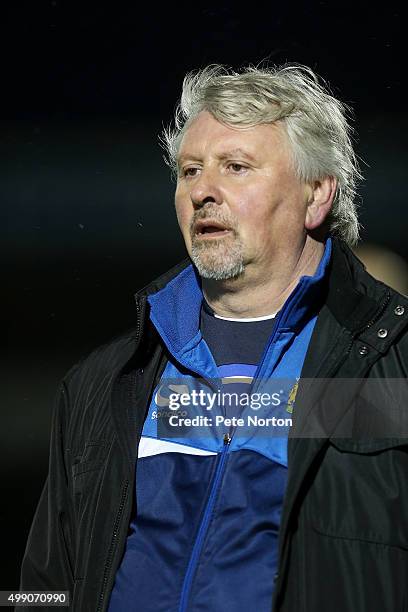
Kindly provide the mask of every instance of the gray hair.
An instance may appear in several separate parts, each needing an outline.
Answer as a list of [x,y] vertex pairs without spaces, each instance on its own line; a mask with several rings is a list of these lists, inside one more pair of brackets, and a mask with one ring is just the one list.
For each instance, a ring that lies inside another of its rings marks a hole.
[[310,182],[330,176],[337,178],[337,188],[331,211],[328,218],[328,227],[331,234],[338,235],[351,246],[358,242],[360,228],[355,200],[357,183],[362,177],[351,139],[352,129],[345,115],[352,112],[350,107],[332,96],[328,87],[310,68],[300,65],[289,65],[260,68],[249,66],[236,72],[223,65],[213,64],[201,70],[188,73],[184,79],[181,98],[175,112],[174,125],[164,128],[160,141],[166,153],[165,160],[173,172],[177,174],[177,157],[182,137],[192,121],[203,110],[210,112],[217,120],[227,125],[253,126],[266,123],[280,122],[284,125],[291,147],[295,172],[300,180]]

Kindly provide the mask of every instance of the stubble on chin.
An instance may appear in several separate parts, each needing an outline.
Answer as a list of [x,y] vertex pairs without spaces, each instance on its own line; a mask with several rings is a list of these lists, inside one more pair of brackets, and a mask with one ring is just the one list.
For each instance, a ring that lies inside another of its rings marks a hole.
[[243,246],[241,241],[235,233],[231,236],[219,238],[206,241],[192,236],[191,258],[199,273],[202,278],[216,280],[226,280],[238,277],[244,272]]

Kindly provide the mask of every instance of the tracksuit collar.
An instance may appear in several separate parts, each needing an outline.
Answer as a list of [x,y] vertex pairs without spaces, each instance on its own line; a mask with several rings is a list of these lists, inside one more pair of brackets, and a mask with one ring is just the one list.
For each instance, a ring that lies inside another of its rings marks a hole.
[[[200,314],[203,297],[200,278],[194,266],[191,264],[179,273],[161,289],[147,297],[150,307],[150,318],[172,355],[178,355],[190,350],[198,345],[201,339],[200,324]],[[286,301],[281,311],[280,324],[284,330],[289,329],[295,332],[301,329],[308,319],[320,309],[325,286],[326,270],[331,257],[332,245],[332,239],[328,238],[325,245],[325,249],[317,270],[313,276],[302,276],[297,285]]]

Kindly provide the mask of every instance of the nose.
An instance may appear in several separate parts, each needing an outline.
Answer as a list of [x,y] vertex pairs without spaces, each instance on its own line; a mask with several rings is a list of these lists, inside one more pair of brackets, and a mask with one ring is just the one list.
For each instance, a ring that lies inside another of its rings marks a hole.
[[200,174],[194,181],[190,191],[190,195],[191,201],[195,209],[198,209],[202,207],[207,203],[222,204],[223,199],[220,187],[213,172],[202,169]]

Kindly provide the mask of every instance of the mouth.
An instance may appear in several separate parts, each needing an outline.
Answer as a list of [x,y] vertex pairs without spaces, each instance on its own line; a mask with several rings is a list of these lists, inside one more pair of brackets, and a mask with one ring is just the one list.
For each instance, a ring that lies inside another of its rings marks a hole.
[[230,233],[231,229],[219,222],[208,219],[209,220],[202,220],[197,222],[194,228],[194,237],[205,238],[217,238],[222,237]]

